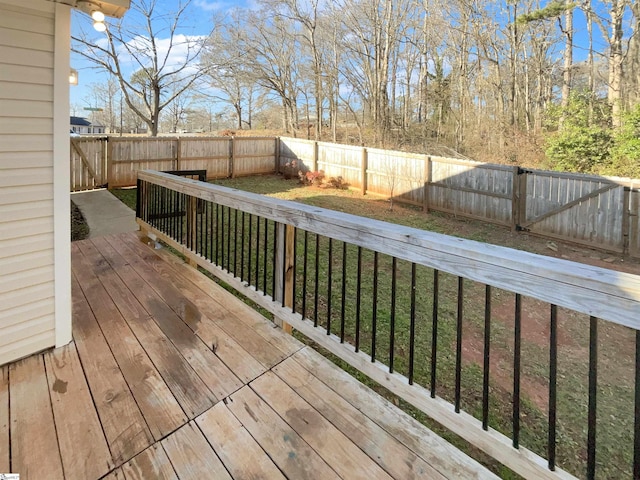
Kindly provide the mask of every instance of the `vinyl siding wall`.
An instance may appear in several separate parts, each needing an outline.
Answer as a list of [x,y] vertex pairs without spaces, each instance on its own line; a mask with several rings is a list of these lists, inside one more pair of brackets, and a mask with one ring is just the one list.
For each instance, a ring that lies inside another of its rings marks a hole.
[[0,365],[55,345],[56,341],[56,320],[55,281],[57,275],[54,261],[57,243],[53,225],[57,222],[54,213],[54,112],[62,109],[54,108],[54,65],[59,64],[54,54],[56,42],[56,12],[62,12],[55,3],[39,0],[16,1],[12,0],[0,0]]

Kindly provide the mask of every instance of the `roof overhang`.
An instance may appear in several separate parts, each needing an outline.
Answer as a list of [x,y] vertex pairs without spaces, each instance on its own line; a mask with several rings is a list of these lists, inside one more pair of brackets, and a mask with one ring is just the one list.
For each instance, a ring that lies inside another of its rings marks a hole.
[[110,0],[106,1],[98,0],[53,0],[59,3],[69,5],[82,11],[90,15],[94,11],[98,10],[105,14],[106,16],[120,18],[125,14],[130,7],[130,0]]

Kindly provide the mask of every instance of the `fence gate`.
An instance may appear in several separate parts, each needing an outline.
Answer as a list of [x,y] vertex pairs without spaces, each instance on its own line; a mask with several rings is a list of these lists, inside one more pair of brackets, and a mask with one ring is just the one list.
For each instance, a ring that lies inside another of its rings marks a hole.
[[71,137],[71,144],[70,167],[71,192],[89,190],[105,187],[108,182],[107,176],[106,153],[107,138],[101,137],[75,138]]
[[557,172],[521,170],[520,175],[520,212],[518,225],[519,229],[548,237],[617,252],[624,252],[628,231],[628,217],[625,206],[625,187],[604,178],[583,175],[579,176]]

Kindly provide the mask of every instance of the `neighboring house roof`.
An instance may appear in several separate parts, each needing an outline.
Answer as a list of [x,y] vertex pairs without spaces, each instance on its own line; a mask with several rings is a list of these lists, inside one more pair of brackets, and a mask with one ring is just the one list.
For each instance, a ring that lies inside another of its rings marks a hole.
[[90,126],[93,124],[85,118],[81,117],[71,116],[70,119],[70,123],[71,125],[82,126]]

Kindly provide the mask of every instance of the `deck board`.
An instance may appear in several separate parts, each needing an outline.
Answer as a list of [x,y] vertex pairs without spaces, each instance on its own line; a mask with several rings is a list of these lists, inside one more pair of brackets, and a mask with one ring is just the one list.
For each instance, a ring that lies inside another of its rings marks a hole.
[[125,378],[155,440],[159,440],[178,428],[187,421],[187,417],[143,348],[100,281],[91,270],[91,263],[79,250],[74,257],[74,273],[83,286],[83,291],[110,348]]
[[[285,478],[277,467],[266,454],[255,440],[238,420],[230,413],[225,404],[221,402],[196,419],[196,423],[207,439],[227,469],[234,478],[250,480],[272,479],[277,480]],[[247,461],[248,457],[252,461]]]
[[152,435],[111,351],[83,294],[77,280],[72,279],[72,288],[74,321],[73,330],[76,345],[103,429],[113,458],[116,464],[124,462],[146,448],[153,443]]
[[23,359],[0,369],[0,472],[12,470],[26,478],[54,478],[104,480],[232,478],[236,479],[427,478],[494,478],[488,471],[303,344],[276,327],[238,299],[176,257],[144,246],[133,233],[85,241],[72,244],[73,344]]
[[[42,355],[33,355],[10,365],[10,374],[11,460],[12,470],[21,474],[21,479],[34,480],[45,478],[62,478],[63,474],[62,463],[58,446],[52,408],[49,396],[46,374]],[[31,453],[38,452],[37,456]]]
[[215,453],[200,430],[191,421],[161,442],[180,480],[201,480],[205,471],[207,478],[223,480],[231,480],[231,477],[225,468],[222,462]]
[[127,480],[145,480],[149,479],[160,480],[178,480],[178,477],[163,447],[159,444],[155,444],[145,450],[125,464],[122,468]]
[[[98,478],[107,474],[113,467],[111,455],[91,397],[74,342],[66,346],[47,352],[44,357],[57,437],[65,476],[72,478]],[[80,450],[83,455],[77,455]]]
[[[162,331],[171,341],[196,372],[213,395],[212,399],[214,403],[240,388],[243,384],[211,350],[192,331],[176,314],[170,306],[173,301],[185,304],[190,301],[179,294],[175,287],[157,275],[153,276],[137,257],[129,249],[126,262],[120,254],[123,248],[118,250],[103,237],[94,240],[94,244],[102,253],[108,262],[118,266],[117,272],[120,277],[129,287],[136,298],[151,315]],[[152,281],[153,286],[147,282]]]

